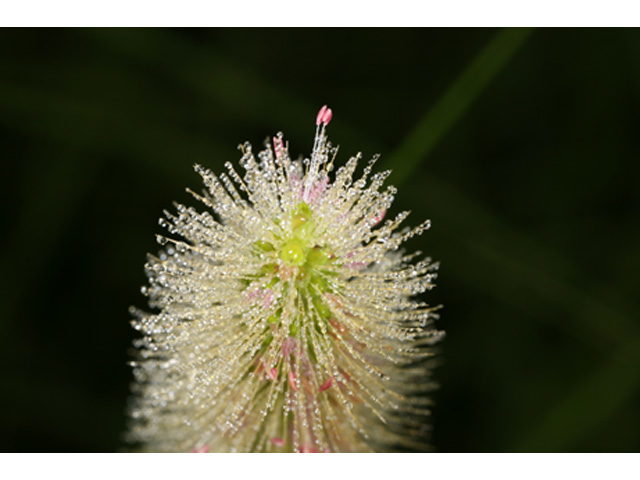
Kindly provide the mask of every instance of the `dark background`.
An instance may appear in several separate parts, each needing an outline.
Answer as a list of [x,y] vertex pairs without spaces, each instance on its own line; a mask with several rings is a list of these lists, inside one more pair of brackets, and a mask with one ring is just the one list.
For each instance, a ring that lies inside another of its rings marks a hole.
[[157,251],[158,216],[176,200],[195,204],[183,189],[202,187],[191,166],[195,161],[220,172],[223,162],[240,158],[236,146],[247,139],[258,149],[266,137],[282,129],[295,155],[310,153],[317,109],[327,102],[335,111],[328,135],[341,148],[337,164],[358,151],[383,154],[380,168],[394,168],[390,182],[399,188],[394,209],[411,209],[410,225],[430,217],[433,229],[409,244],[442,261],[438,287],[426,296],[432,304],[445,304],[438,327],[447,331],[437,375],[441,387],[435,396],[433,444],[438,451],[509,452],[640,451],[640,335],[639,312],[640,228],[639,224],[640,30],[577,29],[503,30],[488,29],[324,30],[160,30],[5,29],[0,31],[1,258],[0,313],[0,451],[117,451],[123,449],[124,413],[131,376],[127,361],[134,333],[129,324],[129,305],[145,306],[140,290],[146,253]]

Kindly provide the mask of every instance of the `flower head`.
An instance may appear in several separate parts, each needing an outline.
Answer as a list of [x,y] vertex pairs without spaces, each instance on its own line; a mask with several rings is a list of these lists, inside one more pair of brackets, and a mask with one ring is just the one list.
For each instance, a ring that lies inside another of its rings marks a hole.
[[424,394],[431,388],[428,361],[432,346],[443,334],[433,328],[434,309],[413,298],[431,287],[437,265],[398,251],[403,241],[429,228],[428,220],[415,228],[396,231],[409,212],[384,220],[397,190],[390,186],[381,191],[389,171],[370,175],[377,156],[367,165],[359,179],[353,181],[360,154],[334,172],[335,151],[324,134],[333,112],[325,106],[318,112],[314,148],[309,159],[292,160],[281,133],[255,157],[249,144],[241,146],[243,177],[227,162],[228,173],[218,175],[195,165],[207,188],[203,196],[190,192],[209,209],[203,212],[177,204],[177,213],[166,212],[160,223],[181,240],[158,236],[165,249],[145,265],[150,285],[142,288],[156,314],[133,309],[133,326],[143,334],[135,343],[139,351],[134,367],[131,439],[151,451],[298,451],[302,452],[381,451],[422,447],[430,399]]

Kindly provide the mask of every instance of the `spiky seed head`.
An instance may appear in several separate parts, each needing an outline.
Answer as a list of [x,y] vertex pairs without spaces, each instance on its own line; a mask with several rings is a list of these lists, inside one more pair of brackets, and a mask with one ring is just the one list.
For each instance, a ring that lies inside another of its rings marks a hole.
[[317,115],[315,142],[310,158],[292,160],[281,133],[255,157],[249,144],[241,145],[243,177],[227,162],[227,174],[216,175],[196,164],[207,188],[202,195],[190,192],[208,208],[204,212],[180,204],[159,221],[171,235],[157,237],[165,248],[145,264],[150,286],[142,288],[154,313],[132,309],[134,326],[143,336],[134,342],[139,354],[132,363],[134,374],[130,440],[151,451],[240,452],[352,452],[424,449],[430,404],[426,392],[432,388],[429,363],[433,345],[443,334],[433,328],[434,309],[414,297],[432,287],[437,265],[426,259],[413,261],[420,253],[405,255],[398,249],[404,241],[430,227],[429,220],[412,229],[397,230],[408,211],[382,222],[397,191],[391,186],[381,189],[389,171],[370,175],[377,156],[365,168],[359,179],[353,181],[360,153],[333,173],[334,150],[324,133],[333,113],[325,105]]

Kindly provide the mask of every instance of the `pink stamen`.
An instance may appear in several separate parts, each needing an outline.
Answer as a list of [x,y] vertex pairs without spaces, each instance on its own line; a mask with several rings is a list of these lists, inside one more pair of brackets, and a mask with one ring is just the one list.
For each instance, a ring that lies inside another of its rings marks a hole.
[[328,108],[327,105],[324,105],[320,110],[317,115],[316,121],[316,125],[319,126],[323,121],[325,115]]
[[307,198],[304,199],[306,202],[316,204],[320,198],[321,199],[326,189],[329,182],[329,178],[325,175],[318,181],[307,194]]
[[366,262],[351,262],[343,265],[345,266],[345,267],[356,270],[360,270],[368,265],[368,263]]
[[270,307],[272,303],[273,299],[273,292],[272,290],[268,288],[264,290],[263,295],[262,303],[264,308],[266,309]]
[[322,122],[326,127],[332,118],[332,110],[329,108],[327,108],[323,115],[322,120]]
[[300,449],[300,453],[318,453],[318,452],[317,448],[313,448],[309,445],[307,444],[303,444]]
[[199,448],[195,448],[191,450],[191,453],[208,453],[209,451],[209,446],[207,445],[203,445],[203,446]]
[[282,282],[287,282],[292,276],[294,272],[296,267],[292,266],[288,267],[284,265],[279,266],[279,275]]
[[334,328],[340,333],[344,333],[346,330],[346,328],[339,322],[335,319],[334,318],[330,318],[329,322],[333,328]]
[[333,383],[333,377],[329,377],[319,388],[319,393],[324,391],[331,387]]
[[326,299],[333,303],[335,305],[339,308],[342,308],[343,304],[340,298],[336,295],[331,293],[328,293],[324,295]]
[[275,437],[270,439],[270,442],[274,445],[278,447],[280,447],[284,446],[284,442],[285,443],[283,439],[278,437]]
[[272,380],[276,380],[277,378],[277,369],[275,368],[271,368],[271,369],[269,372],[269,378]]
[[263,368],[263,363],[259,361],[259,358],[255,363],[255,369],[254,374],[259,376],[262,372]]
[[282,348],[282,352],[284,356],[288,358],[292,353],[296,350],[297,344],[296,340],[292,337],[287,337],[283,343]]
[[379,215],[373,218],[373,222],[372,226],[375,226],[379,224],[385,216],[387,211],[385,210],[387,209],[383,209],[379,214]]
[[247,291],[246,296],[247,300],[253,300],[259,296],[260,295],[260,291],[257,287],[256,289],[252,289]]
[[288,375],[288,381],[291,388],[294,392],[299,390],[296,382],[295,379],[296,378],[294,373],[290,371]]
[[276,158],[280,158],[280,156],[282,156],[283,147],[282,138],[277,137],[273,137],[273,140],[274,150]]

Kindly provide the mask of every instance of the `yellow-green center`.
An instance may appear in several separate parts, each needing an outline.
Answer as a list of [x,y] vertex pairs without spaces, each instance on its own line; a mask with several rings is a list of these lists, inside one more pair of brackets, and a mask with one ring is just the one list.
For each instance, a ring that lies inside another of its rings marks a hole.
[[[317,322],[327,323],[332,315],[324,299],[324,294],[332,291],[328,280],[333,274],[329,266],[336,260],[329,247],[323,244],[320,234],[316,231],[317,225],[310,207],[305,202],[301,202],[290,214],[290,230],[279,246],[263,241],[254,242],[257,252],[276,256],[282,263],[279,268],[277,263],[268,263],[263,266],[257,277],[272,277],[265,285],[265,288],[271,288],[282,281],[282,289],[295,288],[302,301],[303,307],[318,329]],[[269,324],[279,324],[281,320],[282,308],[278,308],[268,319]],[[289,335],[296,336],[298,332],[297,322],[292,322],[290,326]],[[294,268],[294,274],[285,274],[281,267]]]

